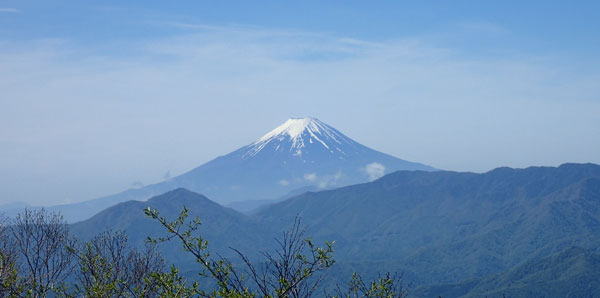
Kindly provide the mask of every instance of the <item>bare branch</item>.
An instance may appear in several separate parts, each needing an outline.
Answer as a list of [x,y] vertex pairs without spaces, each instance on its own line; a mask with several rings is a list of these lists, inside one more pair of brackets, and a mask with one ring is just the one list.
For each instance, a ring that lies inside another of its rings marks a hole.
[[43,296],[56,289],[63,283],[71,271],[73,256],[65,249],[75,243],[69,232],[68,226],[60,214],[47,212],[43,209],[37,210],[30,210],[26,209],[16,217],[11,227],[11,233],[19,258],[20,267],[19,271],[22,272],[26,286],[39,295]]

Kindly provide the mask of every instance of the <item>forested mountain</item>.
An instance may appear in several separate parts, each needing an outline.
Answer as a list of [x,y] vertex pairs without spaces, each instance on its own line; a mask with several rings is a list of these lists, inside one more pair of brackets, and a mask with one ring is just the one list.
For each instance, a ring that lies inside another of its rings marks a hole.
[[[184,206],[189,209],[190,217],[199,217],[202,221],[200,232],[209,242],[211,248],[225,256],[233,256],[233,251],[228,247],[242,248],[249,254],[256,254],[266,243],[266,233],[262,232],[262,227],[255,222],[255,220],[229,208],[224,207],[199,194],[180,188],[152,198],[147,201],[130,201],[118,204],[99,213],[88,220],[71,225],[74,234],[82,239],[90,239],[98,233],[107,230],[117,231],[122,230],[128,234],[130,243],[137,246],[143,246],[148,237],[166,237],[166,231],[157,223],[146,216],[143,211],[147,207],[155,208],[164,216],[174,220],[179,214]],[[159,246],[166,257],[185,269],[193,269],[196,265],[194,261],[185,254],[180,244],[174,241],[165,243]]]
[[417,289],[410,296],[417,297],[435,297],[440,296],[448,298],[457,297],[579,297],[596,297],[600,288],[600,254],[597,250],[585,249],[577,247],[573,247],[547,257],[533,259],[499,274],[469,280],[456,284],[439,285]]
[[[566,164],[559,167],[532,167],[524,169],[499,168],[483,174],[451,172],[399,171],[385,176],[375,181],[326,191],[304,193],[263,209],[251,216],[246,216],[211,202],[204,197],[180,189],[174,194],[185,194],[186,200],[170,200],[171,193],[143,202],[127,202],[106,210],[89,220],[74,226],[81,233],[90,233],[101,228],[122,228],[140,238],[146,223],[141,210],[148,204],[173,215],[182,204],[199,204],[190,213],[201,216],[206,224],[201,231],[209,240],[214,241],[215,249],[224,251],[225,243],[252,250],[269,247],[266,240],[271,239],[299,215],[308,229],[307,233],[317,242],[335,240],[337,267],[340,271],[355,270],[372,276],[381,271],[403,272],[406,280],[416,285],[455,284],[471,279],[489,276],[466,285],[459,284],[450,289],[468,287],[467,293],[495,293],[491,283],[509,291],[511,282],[503,279],[526,280],[531,277],[518,277],[513,273],[524,268],[535,268],[538,259],[549,266],[560,266],[561,252],[566,252],[565,258],[581,258],[568,249],[575,246],[585,250],[597,248],[600,243],[600,166],[592,164]],[[542,278],[547,282],[558,281],[559,277],[549,273]],[[585,270],[592,270],[596,263],[590,261]],[[447,291],[442,288],[427,288],[432,295],[436,289]],[[568,280],[577,276],[559,278]]]
[[399,171],[386,176],[376,181],[323,192],[308,193],[274,205],[256,214],[266,227],[276,227],[299,214],[310,227],[310,234],[317,239],[336,239],[339,258],[375,263],[380,262],[391,269],[402,267],[421,283],[456,282],[466,278],[501,272],[530,258],[552,254],[572,245],[592,247],[600,242],[600,167],[592,164],[566,164],[557,168],[547,167],[533,167],[525,169],[500,168],[483,174],[448,172]]

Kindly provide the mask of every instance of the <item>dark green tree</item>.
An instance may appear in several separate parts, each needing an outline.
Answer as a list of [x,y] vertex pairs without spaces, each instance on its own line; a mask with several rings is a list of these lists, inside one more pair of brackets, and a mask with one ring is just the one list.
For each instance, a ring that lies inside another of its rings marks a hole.
[[350,281],[347,286],[347,290],[338,289],[338,293],[337,297],[346,297],[351,298],[355,297],[390,298],[402,298],[407,296],[407,292],[402,283],[400,278],[389,273],[380,276],[376,279],[369,282],[364,281],[363,277],[359,273],[354,273]]

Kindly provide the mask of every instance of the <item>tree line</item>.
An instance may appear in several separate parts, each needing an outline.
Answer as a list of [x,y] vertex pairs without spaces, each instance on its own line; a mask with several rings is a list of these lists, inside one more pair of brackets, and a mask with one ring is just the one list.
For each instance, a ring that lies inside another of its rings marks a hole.
[[[184,207],[177,218],[170,220],[162,216],[158,210],[150,208],[144,210],[145,214],[163,227],[167,236],[156,238],[149,237],[143,247],[135,247],[128,242],[127,235],[121,231],[104,231],[87,241],[77,240],[69,230],[69,226],[60,214],[49,212],[43,209],[25,210],[12,219],[0,218],[0,297],[309,297],[314,296],[337,297],[405,297],[407,293],[399,278],[388,273],[368,282],[358,273],[353,274],[347,283],[326,291],[320,287],[327,271],[335,264],[333,243],[326,242],[320,247],[307,237],[299,219],[295,220],[292,227],[275,240],[276,248],[273,252],[262,252],[263,259],[255,263],[237,249],[231,248],[241,258],[237,266],[229,260],[210,251],[208,242],[200,233],[201,222],[199,218],[189,219],[189,210]],[[197,262],[200,279],[185,277],[175,265],[168,265],[156,246],[165,241],[178,241],[182,247]]]

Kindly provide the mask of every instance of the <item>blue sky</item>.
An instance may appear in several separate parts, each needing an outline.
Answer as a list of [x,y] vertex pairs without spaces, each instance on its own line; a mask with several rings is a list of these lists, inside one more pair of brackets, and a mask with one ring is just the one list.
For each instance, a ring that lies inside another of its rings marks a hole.
[[443,169],[481,172],[500,166],[557,165],[566,162],[600,162],[600,1],[415,1],[411,3],[396,1],[35,1],[0,1],[0,178],[0,202],[25,201],[36,204],[51,204],[78,201],[120,191],[139,181],[145,184],[161,181],[167,172],[176,175],[250,142],[292,116],[316,116],[365,145],[405,159],[425,163]]
[[[472,36],[459,36],[447,37],[447,42],[484,52],[494,52],[488,45],[504,45],[504,50],[547,51],[550,47],[554,51],[565,53],[592,54],[600,50],[597,35],[599,28],[598,13],[600,5],[597,1],[426,1],[378,1],[374,3],[365,1],[135,1],[33,1],[1,1],[4,9],[15,9],[20,13],[4,14],[2,20],[2,36],[9,39],[56,38],[74,39],[85,44],[99,44],[127,39],[150,39],[177,33],[173,28],[166,28],[160,23],[180,22],[219,25],[246,25],[327,33],[361,39],[380,40],[411,37],[438,36],[460,30],[472,30]],[[483,36],[487,30],[507,33],[500,39]]]

